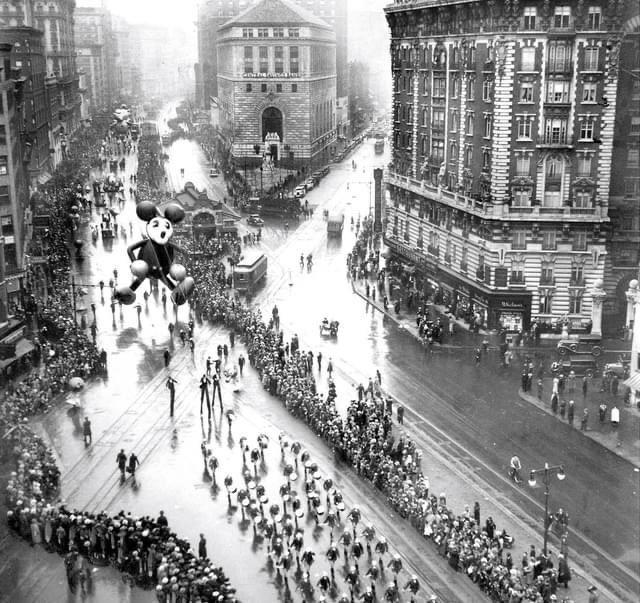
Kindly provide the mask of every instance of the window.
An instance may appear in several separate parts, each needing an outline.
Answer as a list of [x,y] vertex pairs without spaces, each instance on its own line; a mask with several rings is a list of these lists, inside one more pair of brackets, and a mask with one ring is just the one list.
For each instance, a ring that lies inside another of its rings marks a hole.
[[552,309],[553,289],[548,289],[544,288],[539,290],[539,314],[552,314]]
[[533,83],[529,82],[523,82],[520,86],[520,92],[519,103],[533,103]]
[[592,207],[592,195],[590,191],[579,190],[575,192],[573,205],[575,208],[588,209]]
[[288,36],[291,38],[298,38],[299,36],[299,28],[289,28],[288,31]]
[[422,136],[421,139],[421,155],[426,156],[428,152],[428,139],[426,136]]
[[583,84],[582,95],[582,103],[596,103],[597,83],[593,82],[586,82]]
[[450,128],[451,132],[456,132],[458,131],[459,121],[459,115],[457,110],[453,110],[451,111],[450,122]]
[[436,77],[434,73],[433,81],[432,96],[435,98],[444,98],[446,94],[446,79],[440,75]]
[[283,38],[284,36],[284,28],[282,27],[274,27],[273,30],[273,37],[278,38]]
[[512,249],[516,249],[520,250],[522,249],[526,249],[526,242],[527,230],[514,230],[513,233],[512,245]]
[[532,135],[532,130],[533,116],[522,116],[518,118],[518,139],[531,139]]
[[244,46],[244,73],[253,73],[253,47],[249,46]]
[[277,83],[276,86],[276,92],[281,93],[282,91],[282,85],[281,83]]
[[587,23],[587,30],[599,30],[601,22],[601,8],[597,6],[590,6],[588,10]]
[[268,51],[268,47],[264,46],[259,46],[259,73],[268,73],[269,71]]
[[291,85],[291,92],[293,93],[297,93],[298,89],[297,83],[296,85],[295,83]]
[[527,153],[522,153],[516,156],[516,176],[530,176],[531,155]]
[[583,291],[580,289],[569,289],[569,314],[580,314],[582,310],[582,299]]
[[299,56],[299,48],[296,46],[291,46],[289,50],[290,64],[290,73],[295,74],[299,73],[299,62],[298,64]]
[[587,246],[587,235],[586,231],[576,231],[573,236],[573,249],[578,251],[582,251],[586,250]]
[[455,75],[451,77],[450,84],[450,89],[452,98],[459,98],[460,94],[461,81],[459,75]]
[[588,177],[591,175],[592,163],[592,155],[584,153],[577,156],[577,170],[578,176],[584,177]]
[[243,34],[242,34],[244,38],[253,38],[254,36],[254,30],[251,28],[243,28]]
[[468,262],[468,248],[464,245],[461,250],[460,267],[461,270],[466,270]]
[[464,165],[468,168],[471,166],[473,158],[473,146],[471,145],[467,145],[465,151]]
[[8,157],[6,156],[0,156],[0,175],[7,175],[8,171]]
[[469,78],[467,82],[467,99],[470,100],[474,100],[475,96],[475,78]]
[[531,203],[531,196],[532,192],[531,188],[525,187],[516,187],[513,192],[513,207],[529,207]]
[[252,84],[246,84],[246,92],[252,92]]
[[512,260],[511,267],[511,271],[510,282],[513,284],[525,284],[525,262],[522,260]]
[[262,84],[261,85],[261,92],[266,93],[267,91],[267,85],[268,84],[264,83]]
[[550,285],[554,285],[554,263],[550,261],[543,261],[541,266],[540,284]]
[[482,155],[483,159],[482,167],[485,171],[486,170],[490,169],[491,165],[491,151],[488,149],[484,148],[483,151]]
[[594,130],[595,118],[591,117],[586,117],[581,121],[580,132],[580,140],[593,140]]
[[523,30],[536,30],[537,7],[524,7],[523,24]]
[[473,112],[467,112],[466,119],[465,129],[466,135],[471,136],[473,136],[474,132],[474,116]]
[[556,231],[542,231],[542,249],[547,250],[556,250]]
[[442,132],[444,131],[445,123],[445,109],[434,109],[432,113],[432,130]]
[[545,126],[545,142],[549,144],[566,144],[567,140],[567,119],[546,119]]
[[444,140],[437,140],[433,139],[432,142],[432,160],[435,162],[442,162],[444,159]]
[[586,47],[584,51],[584,70],[591,71],[597,71],[599,67],[599,47]]
[[9,187],[7,186],[0,186],[0,205],[6,205],[10,203],[9,194]]
[[4,125],[0,125],[0,145],[6,145],[7,141],[6,132],[6,128]]
[[275,46],[274,51],[274,57],[275,61],[274,68],[275,73],[284,73],[284,48],[281,46]]
[[450,162],[456,162],[458,157],[458,147],[456,143],[452,141],[450,144],[450,148],[449,159]]
[[483,101],[487,102],[491,102],[492,98],[493,82],[488,79],[483,79],[482,95]]
[[490,138],[492,134],[492,117],[494,117],[490,114],[485,114],[484,119],[484,137],[486,138]]
[[631,118],[631,122],[630,133],[632,136],[636,136],[640,135],[640,117],[636,116],[632,116]]
[[567,29],[570,25],[571,11],[571,6],[557,6],[554,10],[554,17],[553,26],[557,28]]
[[261,38],[265,38],[269,36],[269,29],[267,28],[258,28],[258,37]]
[[[640,149],[636,148],[629,148],[627,152],[627,168],[634,169],[638,169],[640,162]],[[0,136],[2,135],[2,131],[0,129]],[[0,137],[0,145],[2,143]]]
[[570,70],[571,66],[571,50],[569,46],[563,43],[552,43],[549,45],[548,58],[548,70],[551,72],[566,72]]
[[583,283],[583,269],[584,269],[583,265],[575,262],[571,264],[570,284],[576,286],[581,286]]
[[533,47],[523,47],[521,50],[521,71],[535,71],[535,67],[536,49]]
[[570,82],[565,80],[552,80],[547,83],[547,103],[569,103],[569,96]]

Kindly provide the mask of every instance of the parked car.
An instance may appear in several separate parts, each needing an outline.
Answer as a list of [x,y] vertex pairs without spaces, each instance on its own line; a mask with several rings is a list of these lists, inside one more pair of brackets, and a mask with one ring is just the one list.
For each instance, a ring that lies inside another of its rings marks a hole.
[[252,214],[247,218],[247,222],[249,225],[258,226],[260,227],[264,226],[264,220],[257,214]]
[[294,197],[297,198],[303,198],[306,194],[306,187],[303,185],[298,185],[294,190]]
[[564,339],[559,341],[557,345],[557,351],[561,356],[565,356],[569,354],[590,354],[596,357],[600,356],[603,352],[601,337],[596,335],[584,335],[579,337],[579,339]]
[[311,190],[313,189],[315,185],[315,181],[313,177],[312,179],[311,177],[306,179],[305,184],[307,191]]
[[214,178],[219,177],[220,173],[219,170],[215,169],[216,168],[211,168],[209,171],[209,176],[210,178]]

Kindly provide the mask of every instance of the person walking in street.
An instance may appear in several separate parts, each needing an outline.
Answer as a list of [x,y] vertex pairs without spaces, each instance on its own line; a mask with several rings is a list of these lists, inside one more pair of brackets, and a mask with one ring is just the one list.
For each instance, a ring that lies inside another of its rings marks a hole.
[[587,408],[585,408],[583,412],[583,415],[581,419],[581,431],[585,431],[587,430],[588,422],[589,412]]
[[206,360],[206,374],[209,378],[211,376],[212,360],[210,356],[208,356]]
[[201,392],[200,403],[200,415],[204,414],[203,413],[203,402],[206,397],[206,402],[209,420],[211,417],[211,405],[209,393],[209,386],[211,383],[211,381],[207,374],[203,374],[201,378],[199,387]]
[[316,356],[318,367],[318,372],[321,372],[322,364],[322,353],[323,352],[319,351]]
[[198,555],[200,559],[206,559],[207,557],[207,551],[206,540],[204,536],[201,532],[198,547]]
[[219,402],[221,413],[223,410],[221,395],[221,385],[219,376],[217,372],[213,374],[212,379],[213,386],[212,391],[212,399],[215,404],[215,396],[217,390]]
[[169,391],[170,397],[170,417],[173,417],[174,413],[175,393],[175,384],[178,382],[170,376],[169,376],[166,383],[166,387]]
[[396,409],[397,419],[398,424],[403,425],[404,415],[404,408],[402,405],[398,404]]
[[229,334],[230,345],[232,349],[235,345],[235,333],[232,329]]
[[92,438],[91,423],[88,417],[85,417],[83,424],[83,436],[85,447],[92,444]]
[[135,472],[137,467],[140,465],[138,457],[132,452],[129,457],[127,471],[130,473],[135,477]]
[[171,355],[168,348],[163,352],[164,362],[165,368],[169,367],[171,356]]
[[117,456],[116,461],[122,477],[124,477],[126,469],[127,457],[124,451],[124,449],[121,449]]
[[582,380],[582,386],[583,398],[585,398],[586,399],[588,391],[588,377],[585,375]]
[[330,380],[331,379],[333,370],[333,366],[331,358],[329,358],[329,360],[327,364],[327,371],[329,375]]
[[574,400],[570,400],[568,405],[567,412],[567,419],[569,423],[569,424],[573,425],[575,410]]
[[245,363],[245,358],[241,352],[238,358],[238,363],[239,371],[241,378],[243,375],[243,370]]

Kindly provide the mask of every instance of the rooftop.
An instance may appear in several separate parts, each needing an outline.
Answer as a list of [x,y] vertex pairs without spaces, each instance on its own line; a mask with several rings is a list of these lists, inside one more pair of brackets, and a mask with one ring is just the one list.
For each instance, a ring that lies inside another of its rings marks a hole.
[[221,26],[220,29],[229,28],[235,26],[239,26],[252,25],[256,26],[267,25],[285,26],[298,25],[312,25],[323,28],[330,29],[330,26],[324,21],[309,11],[288,0],[262,0],[255,5],[248,8],[235,17],[231,19]]

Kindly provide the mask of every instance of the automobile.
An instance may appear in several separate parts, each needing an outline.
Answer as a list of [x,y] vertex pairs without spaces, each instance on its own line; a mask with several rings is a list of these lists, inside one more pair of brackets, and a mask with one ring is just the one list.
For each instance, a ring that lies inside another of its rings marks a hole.
[[313,189],[315,185],[315,181],[314,178],[307,178],[305,182],[306,187],[307,191]]
[[219,170],[215,169],[216,168],[211,168],[209,171],[209,176],[210,178],[214,178],[219,177],[220,173]]
[[601,337],[596,335],[584,335],[576,339],[563,339],[558,342],[557,347],[557,351],[562,357],[570,354],[590,354],[598,358],[603,352]]
[[247,219],[247,223],[250,225],[257,226],[261,227],[264,226],[264,220],[257,214],[250,214]]
[[303,198],[306,194],[306,187],[303,185],[298,185],[294,190],[294,197],[297,198]]
[[557,372],[568,375],[572,370],[576,376],[585,376],[592,378],[600,373],[600,369],[595,357],[585,354],[575,355],[564,357],[558,366]]

